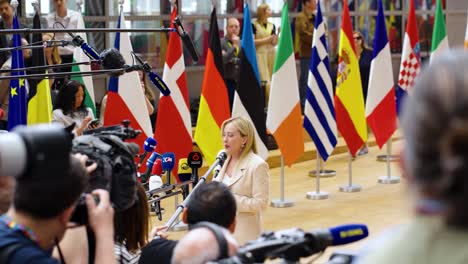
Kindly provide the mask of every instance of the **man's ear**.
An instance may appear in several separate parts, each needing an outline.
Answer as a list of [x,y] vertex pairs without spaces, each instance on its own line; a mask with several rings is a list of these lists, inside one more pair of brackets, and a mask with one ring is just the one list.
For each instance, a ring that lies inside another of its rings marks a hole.
[[184,207],[182,214],[182,219],[183,223],[188,224],[187,217],[187,207]]
[[70,220],[75,208],[74,204],[63,211],[59,216],[59,220],[62,224],[67,225]]

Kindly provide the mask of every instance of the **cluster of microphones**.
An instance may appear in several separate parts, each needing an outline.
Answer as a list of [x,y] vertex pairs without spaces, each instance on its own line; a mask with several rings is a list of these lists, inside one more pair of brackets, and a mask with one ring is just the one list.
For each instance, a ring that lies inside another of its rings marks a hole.
[[[146,162],[146,169],[144,173],[140,175],[140,182],[147,187],[147,194],[151,208],[157,215],[159,220],[162,220],[162,215],[160,203],[162,199],[181,194],[184,200],[186,199],[189,194],[189,186],[191,183],[193,189],[199,181],[198,171],[203,164],[202,156],[200,152],[190,152],[187,157],[179,159],[178,164],[178,175],[176,178],[176,183],[171,184],[171,172],[174,168],[176,158],[173,152],[168,152],[161,154],[155,151],[158,142],[152,137],[150,137],[145,140],[143,147],[145,152],[139,157],[138,167],[141,167],[147,155],[150,155]],[[166,177],[166,183],[163,182],[162,177],[165,173]]]

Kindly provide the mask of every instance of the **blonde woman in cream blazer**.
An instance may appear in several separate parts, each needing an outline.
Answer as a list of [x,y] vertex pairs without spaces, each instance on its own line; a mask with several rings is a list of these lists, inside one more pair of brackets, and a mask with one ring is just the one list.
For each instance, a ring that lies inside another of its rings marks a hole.
[[267,208],[269,201],[269,169],[267,163],[260,157],[256,153],[256,146],[253,126],[250,121],[242,117],[236,117],[226,120],[223,124],[221,128],[223,136],[223,144],[228,157],[218,175],[214,180],[225,183],[231,190],[236,200],[237,208],[236,225],[234,235],[240,245],[248,241],[258,238],[262,231],[262,212]]

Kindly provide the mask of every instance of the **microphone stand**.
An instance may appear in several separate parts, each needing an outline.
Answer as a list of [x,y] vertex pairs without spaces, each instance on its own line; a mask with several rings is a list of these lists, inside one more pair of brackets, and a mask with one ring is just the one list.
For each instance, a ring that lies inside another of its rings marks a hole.
[[187,203],[190,199],[195,190],[203,183],[207,180],[208,177],[215,168],[220,162],[220,159],[217,158],[215,163],[213,163],[206,173],[199,179],[198,183],[192,190],[187,197],[182,203],[178,205],[176,210],[169,220],[166,223],[167,228],[166,231],[170,231],[176,223],[180,214],[186,206]]
[[162,33],[176,32],[176,29],[172,28],[133,28],[129,29],[117,28],[93,28],[71,29],[56,28],[48,29],[40,29],[22,28],[20,29],[8,29],[0,30],[0,35],[9,34],[22,34],[45,33],[89,33],[87,32],[96,33],[94,32],[101,33],[124,32],[149,33],[160,32]]
[[7,73],[19,71],[23,71],[40,70],[44,69],[63,68],[78,65],[90,65],[93,63],[99,63],[99,61],[88,61],[90,62],[82,61],[84,62],[66,63],[52,65],[38,66],[27,67],[23,68],[9,69],[0,69],[0,73]]
[[120,68],[122,69],[102,70],[89,71],[79,72],[66,72],[42,74],[27,74],[23,75],[7,76],[0,76],[0,80],[23,79],[21,78],[28,79],[52,79],[49,77],[54,77],[75,76],[91,76],[103,74],[111,74],[111,75],[115,74],[119,75],[120,74],[126,70],[125,68]]

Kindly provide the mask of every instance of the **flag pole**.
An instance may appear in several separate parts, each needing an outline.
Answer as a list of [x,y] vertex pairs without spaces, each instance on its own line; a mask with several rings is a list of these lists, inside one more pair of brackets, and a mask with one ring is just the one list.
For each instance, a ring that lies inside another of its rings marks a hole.
[[279,199],[275,199],[271,201],[270,206],[276,208],[281,208],[290,207],[294,206],[294,202],[290,201],[284,199],[284,162],[283,155],[280,155],[281,164],[280,187],[280,197]]
[[335,170],[331,170],[323,169],[323,160],[319,153],[318,152],[317,164],[318,162],[317,169],[315,170],[313,170],[309,172],[309,176],[312,177],[317,177],[318,174],[318,177],[331,177],[336,176],[336,172]]
[[[391,176],[391,172],[390,161],[391,161],[388,157],[386,161],[387,169],[387,174],[386,176],[382,176],[378,178],[378,183],[385,184],[395,184],[400,182],[400,178],[397,176]],[[386,142],[387,155],[385,156],[390,157],[392,143],[392,139],[391,138]]]
[[[313,200],[317,200],[328,199],[330,193],[326,192],[321,192],[320,189],[320,178],[322,175],[322,171],[324,170],[321,170],[322,164],[322,160],[321,156],[319,152],[317,152],[316,165],[317,166],[316,171],[317,173],[315,174],[316,180],[316,191],[314,192],[307,192],[306,197],[308,199]],[[335,173],[332,176],[336,175],[336,171],[332,171]]]
[[344,185],[339,187],[339,190],[342,192],[360,192],[362,188],[361,187],[360,185],[353,185],[352,180],[352,161],[353,157],[350,151],[348,151],[348,170],[349,176],[348,181],[348,185]]
[[[395,155],[391,154],[391,151],[388,151],[388,147],[389,148],[391,149],[392,139],[390,138],[388,142],[387,140],[387,153],[384,155],[378,155],[376,159],[377,161],[384,162],[395,162],[399,160],[399,159],[398,155]],[[390,173],[387,174],[390,175]]]

